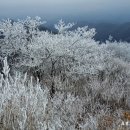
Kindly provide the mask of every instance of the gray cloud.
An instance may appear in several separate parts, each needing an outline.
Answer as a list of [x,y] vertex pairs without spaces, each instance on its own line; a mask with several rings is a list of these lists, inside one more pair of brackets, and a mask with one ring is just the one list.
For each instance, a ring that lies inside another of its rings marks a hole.
[[123,19],[127,21],[129,18],[130,17],[128,12],[130,12],[130,0],[86,0],[0,0],[0,17],[20,17],[40,15],[40,16],[52,19],[56,17],[62,17],[66,16],[71,17],[71,16],[76,17],[77,15],[77,18],[81,16],[82,18],[84,17],[85,18],[86,17],[94,19],[95,17],[99,19],[104,19],[109,18],[113,19],[114,18]]

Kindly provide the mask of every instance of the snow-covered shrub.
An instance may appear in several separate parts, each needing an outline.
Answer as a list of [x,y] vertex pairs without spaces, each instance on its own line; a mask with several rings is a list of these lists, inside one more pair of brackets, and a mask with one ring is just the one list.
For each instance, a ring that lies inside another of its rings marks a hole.
[[67,130],[78,130],[79,128],[83,130],[92,129],[97,127],[97,120],[96,116],[93,116],[88,113],[84,112],[87,111],[85,107],[90,100],[85,98],[84,99],[77,97],[76,97],[70,93],[66,93],[56,92],[53,98],[51,98],[48,90],[45,85],[42,87],[38,81],[37,79],[37,83],[33,84],[32,77],[31,79],[27,81],[27,75],[25,74],[24,76],[19,73],[18,73],[13,77],[10,76],[9,72],[10,70],[7,62],[7,58],[5,58],[4,61],[4,65],[3,72],[5,76],[3,79],[3,75],[1,75],[0,80],[0,119],[1,123],[0,124],[0,128],[3,130],[26,130],[24,129],[31,130],[62,130],[60,129]]
[[42,125],[41,127],[40,123],[45,117],[45,112],[48,101],[48,91],[45,87],[43,91],[39,83],[38,83],[34,86],[31,79],[30,80],[27,85],[26,82],[26,77],[27,75],[25,73],[24,77],[19,74],[21,73],[17,73],[15,77],[11,77],[9,74],[9,67],[7,63],[7,58],[5,58],[3,72],[5,76],[5,78],[4,79],[2,74],[0,80],[0,114],[2,129],[18,129],[22,130],[26,129],[26,128],[31,130],[36,129],[42,130]]
[[[130,105],[129,101],[130,85],[130,44],[128,43],[112,41],[111,39],[105,43],[99,44],[99,42],[94,40],[94,35],[96,34],[95,29],[90,29],[87,27],[80,27],[75,30],[70,31],[70,28],[75,25],[72,23],[66,24],[61,20],[55,26],[59,33],[55,34],[45,31],[40,31],[38,27],[46,22],[42,22],[38,16],[34,19],[27,17],[27,19],[15,21],[7,20],[0,22],[0,31],[2,36],[0,39],[0,61],[6,56],[10,67],[8,67],[5,60],[5,66],[1,72],[3,76],[1,79],[1,92],[5,92],[1,95],[2,102],[8,92],[8,100],[13,104],[11,109],[17,109],[18,113],[25,110],[19,108],[20,95],[24,93],[22,97],[22,101],[25,101],[24,105],[28,104],[28,100],[31,100],[33,105],[31,106],[33,110],[28,119],[32,119],[32,117],[39,117],[35,109],[39,109],[41,115],[47,112],[49,116],[46,117],[47,124],[50,129],[60,129],[61,127],[65,129],[74,129],[78,119],[78,116],[82,117],[82,110],[85,109],[89,113],[83,121],[76,126],[85,128],[89,126],[84,124],[84,122],[88,122],[88,124],[94,124],[90,127],[94,129],[101,114],[98,109],[105,111],[104,115],[109,111],[114,111],[119,108],[126,109],[128,104]],[[35,124],[39,123],[45,127],[47,125],[42,124],[45,119],[41,117],[33,120]],[[44,110],[46,103],[44,104],[43,102],[47,102],[47,111]],[[70,118],[62,116],[62,114],[70,115]],[[21,74],[15,75],[16,71],[20,71]],[[54,116],[58,122],[55,126]],[[94,123],[89,123],[90,120],[94,120]],[[8,75],[9,70],[14,73],[9,74]],[[43,108],[37,107],[37,103]],[[5,109],[1,106],[3,113]],[[41,99],[43,104],[39,104]],[[95,115],[91,114],[95,112],[97,113]],[[68,96],[68,92],[70,93],[70,97]],[[48,98],[50,94],[52,98]],[[70,127],[66,127],[68,123]],[[20,124],[16,122],[15,125]],[[80,96],[77,98],[74,96]],[[15,105],[15,99],[17,103]],[[36,129],[35,127],[30,129]],[[22,120],[23,118],[17,120]],[[40,86],[42,85],[47,87]],[[10,107],[9,103],[7,103]]]

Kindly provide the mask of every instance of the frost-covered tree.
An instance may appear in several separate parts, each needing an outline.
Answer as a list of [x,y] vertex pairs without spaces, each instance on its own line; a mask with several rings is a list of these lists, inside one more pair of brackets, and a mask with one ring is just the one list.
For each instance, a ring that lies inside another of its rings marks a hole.
[[64,33],[69,29],[71,29],[74,25],[74,23],[69,23],[66,25],[62,19],[61,19],[58,24],[55,24],[55,29],[57,29],[59,33]]
[[[70,77],[74,74],[82,74],[93,73],[94,70],[92,65],[91,69],[86,67],[93,62],[91,60],[91,63],[87,62],[85,58],[86,58],[91,57],[91,53],[89,53],[87,48],[97,48],[98,44],[93,40],[93,36],[95,35],[95,30],[93,29],[88,29],[88,27],[80,28],[74,31],[66,31],[74,25],[70,23],[66,25],[65,24],[61,19],[59,22],[55,27],[59,32],[58,34],[52,34],[48,32],[39,31],[38,27],[42,24],[42,23],[39,18],[31,19],[29,16],[26,20],[22,21],[23,20],[18,20],[17,22],[13,22],[9,19],[4,21],[0,23],[0,27],[5,37],[1,40],[1,45],[2,57],[7,56],[12,58],[12,64],[16,67],[21,68],[19,69],[26,68],[26,71],[31,69],[37,72],[40,70],[50,77],[52,81],[55,76],[57,76],[61,74],[63,78],[63,79],[68,75],[70,75]],[[53,80],[52,83],[52,87],[54,83],[54,81]],[[94,56],[93,59],[95,58]]]
[[[83,90],[84,92],[84,87],[91,91],[92,90],[98,93],[96,94],[102,93],[102,95],[109,96],[111,92],[112,96],[116,98],[115,91],[120,98],[119,91],[123,91],[123,96],[125,91],[128,87],[129,81],[129,53],[130,47],[128,43],[120,43],[109,41],[106,42],[106,44],[101,44],[93,39],[96,33],[94,28],[90,29],[87,27],[80,27],[75,30],[69,31],[70,28],[75,25],[73,23],[65,24],[63,20],[60,20],[58,24],[54,25],[58,32],[57,34],[53,34],[47,31],[39,31],[39,25],[46,23],[41,21],[39,17],[37,17],[34,19],[28,17],[24,20],[12,21],[8,19],[0,22],[0,29],[3,36],[0,40],[0,44],[1,60],[6,56],[8,57],[9,65],[12,66],[11,70],[15,70],[17,69],[24,73],[25,71],[29,74],[39,78],[41,82],[46,83],[50,88],[53,94],[56,88],[60,89],[65,88],[67,89],[67,86],[71,86],[69,89],[75,90],[79,92]],[[96,91],[97,89],[102,91]]]

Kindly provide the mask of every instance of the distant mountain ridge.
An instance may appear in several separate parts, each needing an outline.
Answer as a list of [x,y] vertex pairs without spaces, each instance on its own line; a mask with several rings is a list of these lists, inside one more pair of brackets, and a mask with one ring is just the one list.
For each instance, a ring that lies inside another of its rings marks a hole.
[[107,24],[109,23],[99,24],[95,25],[95,26],[97,33],[95,36],[95,39],[103,42],[109,38],[109,35],[113,36],[113,39],[118,41],[122,40],[120,41],[125,41],[130,42],[130,22],[128,23],[120,24],[116,25],[118,24]]

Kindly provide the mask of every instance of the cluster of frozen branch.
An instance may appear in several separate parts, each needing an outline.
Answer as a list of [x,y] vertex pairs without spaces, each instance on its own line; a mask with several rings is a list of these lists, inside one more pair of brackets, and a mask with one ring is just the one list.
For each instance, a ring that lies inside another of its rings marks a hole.
[[[26,73],[23,78],[20,74],[16,74],[16,76],[12,78],[9,74],[9,68],[7,63],[7,59],[5,59],[4,62],[4,66],[3,71],[5,75],[5,79],[1,74],[0,83],[0,118],[1,122],[0,127],[2,129],[23,130],[27,129],[28,130],[60,130],[62,129],[67,130],[71,130],[76,129],[76,125],[78,128],[80,124],[78,121],[77,122],[78,118],[82,118],[84,117],[80,117],[82,113],[83,107],[79,99],[69,94],[65,95],[61,93],[56,93],[53,99],[51,99],[47,89],[45,86],[42,90],[38,81],[35,85],[32,82],[32,78],[27,84],[27,77]],[[89,124],[84,124],[83,119],[82,119],[81,123],[82,122],[81,126],[87,125],[87,128]]]
[[[0,107],[2,125],[7,128],[12,127],[13,130],[18,128],[22,130],[26,129],[29,130],[43,129],[70,130],[81,128],[86,130],[87,128],[96,129],[99,118],[107,113],[116,112],[120,109],[129,109],[130,105],[130,101],[129,97],[130,91],[129,87],[130,85],[130,44],[123,42],[112,42],[111,39],[101,44],[93,38],[96,34],[95,29],[90,29],[87,27],[80,27],[72,31],[68,30],[75,25],[73,23],[66,24],[61,20],[55,26],[59,33],[55,34],[45,31],[40,31],[39,26],[43,26],[45,22],[41,22],[39,16],[34,19],[28,17],[24,20],[12,21],[8,19],[0,22],[0,64],[1,80],[0,84],[1,94],[1,109]],[[83,121],[78,121],[80,117]],[[21,74],[19,76],[19,70]],[[9,64],[8,67],[7,60]],[[4,67],[2,67],[4,63]]]
[[[56,92],[53,98],[51,98],[49,91],[46,86],[41,86],[37,78],[37,83],[33,84],[32,77],[28,81],[26,73],[24,76],[19,73],[18,73],[13,77],[10,76],[9,72],[10,70],[7,62],[7,58],[4,59],[4,64],[3,71],[5,75],[4,79],[2,74],[0,80],[0,122],[0,128],[3,130],[8,130],[6,129],[13,130],[80,130],[94,130],[104,128],[104,124],[106,128],[107,127],[111,128],[115,128],[122,122],[117,118],[120,118],[121,114],[119,109],[119,111],[115,111],[115,117],[113,114],[110,116],[110,112],[108,108],[109,106],[101,104],[99,101],[94,102],[94,98],[93,98],[89,95],[84,96],[86,97],[75,96],[69,92],[66,93]],[[101,118],[104,117],[104,118],[106,122]],[[106,124],[108,119],[108,125]]]

